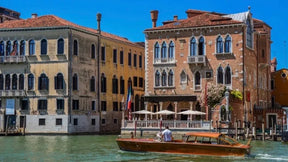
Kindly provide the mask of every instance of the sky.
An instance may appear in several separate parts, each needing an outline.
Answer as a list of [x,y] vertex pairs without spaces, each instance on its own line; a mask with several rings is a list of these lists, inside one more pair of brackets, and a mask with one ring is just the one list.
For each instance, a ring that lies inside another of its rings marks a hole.
[[144,42],[144,36],[143,31],[148,28],[152,28],[152,23],[150,15],[150,10],[158,10],[159,12],[157,26],[161,25],[163,21],[172,20],[174,15],[178,15],[178,19],[183,19],[187,18],[185,11],[189,9],[194,9],[198,10],[211,11],[230,14],[235,13],[244,12],[248,10],[248,6],[251,6],[252,17],[259,19],[263,21],[272,27],[271,40],[272,38],[271,51],[271,59],[276,57],[278,62],[277,69],[288,68],[286,61],[288,61],[287,55],[288,37],[288,15],[287,11],[288,7],[288,0],[203,0],[181,0],[177,1],[173,0],[133,0],[135,1],[127,0],[0,0],[0,6],[22,13],[21,14],[20,18],[25,19],[30,18],[32,13],[36,13],[40,16],[47,15],[55,15],[62,18],[82,26],[93,28],[97,29],[96,13],[102,13],[101,30],[123,37],[127,38],[131,41],[136,42]]

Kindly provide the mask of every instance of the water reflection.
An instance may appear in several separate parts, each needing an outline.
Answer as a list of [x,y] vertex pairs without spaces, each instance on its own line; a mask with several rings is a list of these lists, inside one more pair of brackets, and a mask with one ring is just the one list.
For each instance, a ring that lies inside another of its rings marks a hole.
[[0,137],[0,161],[98,161],[152,161],[211,161],[216,162],[237,161],[241,162],[246,161],[288,161],[288,157],[287,152],[288,148],[288,144],[284,144],[280,142],[258,141],[252,141],[252,156],[244,158],[234,157],[214,157],[206,156],[184,155],[161,154],[157,153],[137,153],[120,151],[115,141],[117,136],[24,136],[19,136],[17,137]]

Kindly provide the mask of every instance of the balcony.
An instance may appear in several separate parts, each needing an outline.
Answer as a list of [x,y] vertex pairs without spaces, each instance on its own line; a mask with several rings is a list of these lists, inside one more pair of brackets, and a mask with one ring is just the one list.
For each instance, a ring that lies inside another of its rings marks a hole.
[[25,56],[0,56],[0,62],[1,64],[6,63],[21,63],[26,62],[26,60]]
[[3,97],[21,97],[25,96],[25,91],[23,90],[0,90],[0,96]]
[[199,55],[195,56],[188,56],[187,62],[189,63],[187,64],[194,64],[199,65],[197,64],[202,64],[206,65],[206,56],[204,55]]
[[175,64],[176,62],[175,58],[154,58],[154,64]]

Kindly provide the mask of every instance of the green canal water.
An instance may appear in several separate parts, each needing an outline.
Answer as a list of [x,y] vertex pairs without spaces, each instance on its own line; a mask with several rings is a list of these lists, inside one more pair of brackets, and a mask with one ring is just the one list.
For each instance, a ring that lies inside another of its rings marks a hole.
[[241,162],[246,161],[288,161],[288,145],[280,142],[263,141],[252,141],[252,156],[243,158],[231,157],[213,157],[205,156],[183,155],[178,155],[154,153],[139,153],[120,151],[115,141],[118,136],[112,136],[88,135],[86,136],[19,136],[9,137],[0,136],[0,161],[5,161],[9,162],[16,161],[98,161],[96,162],[105,161],[178,161],[212,161],[214,162],[237,161]]

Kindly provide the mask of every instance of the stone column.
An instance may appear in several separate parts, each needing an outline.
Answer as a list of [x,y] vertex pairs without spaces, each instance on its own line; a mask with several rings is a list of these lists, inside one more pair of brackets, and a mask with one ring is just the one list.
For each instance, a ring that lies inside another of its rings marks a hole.
[[[159,102],[159,106],[160,110],[158,111],[162,111],[163,102]],[[160,119],[162,120],[162,115],[160,115]]]
[[177,119],[177,113],[178,109],[177,111],[178,106],[177,108],[178,104],[178,102],[174,102],[175,115],[174,119],[175,118],[176,121]]

